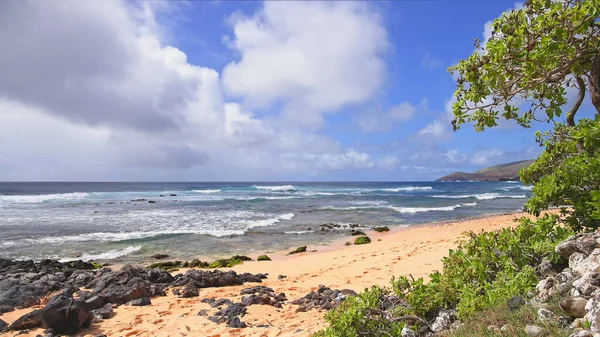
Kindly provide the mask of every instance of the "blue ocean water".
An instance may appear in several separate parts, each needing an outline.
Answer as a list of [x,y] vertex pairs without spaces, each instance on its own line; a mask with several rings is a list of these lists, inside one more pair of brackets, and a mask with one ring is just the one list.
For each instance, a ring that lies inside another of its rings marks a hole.
[[357,223],[366,227],[383,225],[391,227],[455,220],[490,214],[506,213],[521,210],[530,193],[530,188],[514,182],[482,183],[391,182],[309,183],[89,183],[12,183],[0,183],[0,257],[23,259],[57,258],[66,260],[76,258],[130,262],[148,259],[153,254],[164,251],[174,258],[189,259],[200,257],[213,257],[286,249],[303,244],[324,243],[348,234],[345,230],[324,233],[318,229],[321,224],[332,222],[342,224]]

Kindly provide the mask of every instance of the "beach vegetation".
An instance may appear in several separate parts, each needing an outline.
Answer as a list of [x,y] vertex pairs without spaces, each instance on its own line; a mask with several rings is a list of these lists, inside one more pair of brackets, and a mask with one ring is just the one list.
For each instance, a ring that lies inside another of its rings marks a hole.
[[[520,175],[523,182],[533,186],[533,196],[526,205],[526,209],[535,215],[547,208],[564,206],[563,213],[566,223],[577,230],[599,228],[600,224],[598,217],[598,204],[593,199],[600,189],[600,0],[528,0],[522,8],[505,13],[493,22],[491,37],[483,44],[476,39],[476,51],[469,57],[449,69],[457,78],[457,89],[453,106],[454,119],[452,123],[456,131],[464,123],[473,123],[477,131],[497,126],[500,120],[509,120],[529,129],[534,121],[552,123],[554,127],[550,131],[536,133],[536,141],[545,149],[534,164],[521,170]],[[575,118],[580,110],[593,114],[594,118]],[[584,105],[589,98],[591,108]]]
[[307,246],[302,246],[298,247],[292,251],[287,254],[289,255],[295,254],[299,253],[302,253],[307,251]]
[[271,258],[269,256],[265,255],[261,255],[257,257],[257,261],[271,261]]
[[360,236],[356,238],[354,242],[355,245],[367,244],[371,243],[371,239],[367,236]]
[[330,326],[315,336],[330,337],[353,336],[378,336],[383,335],[400,336],[399,332],[406,325],[422,326],[434,318],[442,309],[455,308],[460,319],[467,321],[484,311],[503,306],[513,296],[526,296],[540,280],[534,267],[545,258],[556,264],[566,263],[554,250],[555,245],[572,235],[572,230],[561,223],[557,215],[545,215],[536,221],[523,217],[516,227],[481,233],[468,232],[460,242],[458,248],[450,251],[448,256],[442,259],[443,269],[430,274],[427,279],[404,276],[392,278],[390,286],[385,288],[375,287],[367,289],[356,297],[347,299],[343,304],[325,315]]
[[232,257],[227,259],[222,259],[216,260],[212,262],[208,265],[208,268],[227,268],[232,267],[236,265],[242,264],[245,261],[251,261],[252,259],[247,256],[236,255]]
[[[429,275],[428,280],[406,276],[394,277],[389,288],[372,287],[325,315],[330,326],[316,335],[321,337],[348,336],[401,336],[400,329],[407,325],[417,328],[428,325],[443,309],[454,309],[463,326],[449,331],[446,336],[527,336],[525,325],[536,323],[551,336],[568,336],[569,332],[552,323],[540,322],[535,308],[526,302],[517,309],[508,307],[507,301],[518,296],[527,300],[541,277],[535,269],[544,259],[558,267],[568,262],[555,252],[556,245],[577,232],[598,229],[600,223],[600,0],[529,0],[493,21],[490,38],[483,42],[476,40],[474,54],[449,69],[457,79],[452,125],[456,132],[464,123],[473,123],[476,132],[495,127],[504,119],[530,129],[535,121],[553,123],[553,129],[536,133],[536,140],[545,150],[531,166],[521,170],[520,177],[525,184],[533,185],[532,196],[524,208],[536,216],[549,207],[562,207],[560,214],[543,216],[534,221],[523,217],[518,226],[490,232],[468,233],[458,246],[442,259],[443,269]],[[587,96],[591,101],[593,118],[576,118],[577,112],[583,108]]]

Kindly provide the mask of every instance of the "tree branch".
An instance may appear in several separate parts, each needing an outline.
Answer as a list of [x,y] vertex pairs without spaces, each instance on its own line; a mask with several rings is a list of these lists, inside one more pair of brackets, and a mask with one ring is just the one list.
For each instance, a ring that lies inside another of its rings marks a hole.
[[566,119],[567,123],[570,127],[574,127],[575,125],[575,115],[580,107],[585,97],[585,95],[586,89],[584,80],[579,76],[575,77],[579,91],[577,99],[575,103],[572,107],[567,114],[567,118]]

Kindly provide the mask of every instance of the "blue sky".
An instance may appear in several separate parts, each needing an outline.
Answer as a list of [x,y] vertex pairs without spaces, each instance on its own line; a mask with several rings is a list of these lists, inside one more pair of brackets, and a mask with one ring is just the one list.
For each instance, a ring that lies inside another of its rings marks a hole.
[[[516,5],[510,1],[435,1],[340,2],[239,2],[235,1],[147,2],[83,2],[66,6],[58,2],[10,2],[5,20],[0,23],[0,44],[11,47],[0,67],[8,79],[0,88],[0,141],[15,144],[0,151],[0,180],[351,180],[429,180],[457,170],[469,171],[504,162],[532,158],[540,152],[531,131],[504,122],[501,127],[478,134],[467,124],[457,134],[451,131],[448,105],[456,85],[447,68],[473,53],[473,38],[483,39],[485,24]],[[24,25],[36,19],[36,27]]]

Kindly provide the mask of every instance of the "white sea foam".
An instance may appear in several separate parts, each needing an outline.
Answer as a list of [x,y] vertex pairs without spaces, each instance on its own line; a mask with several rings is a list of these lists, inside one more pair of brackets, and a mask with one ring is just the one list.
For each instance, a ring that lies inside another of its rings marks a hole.
[[222,191],[219,189],[208,189],[206,190],[192,190],[192,192],[197,193],[204,194],[208,194],[219,193]]
[[98,254],[95,255],[91,254],[85,254],[79,257],[73,258],[64,258],[59,260],[59,262],[67,262],[77,260],[87,261],[94,260],[107,260],[114,259],[131,254],[140,250],[142,246],[129,246],[125,248],[120,250],[113,250]]
[[430,197],[437,198],[454,199],[458,199],[475,198],[479,200],[491,200],[501,198],[514,198],[518,199],[527,197],[524,195],[511,195],[495,193],[484,193],[482,194],[460,195],[434,195]]
[[253,187],[259,190],[278,191],[282,192],[289,191],[294,191],[297,189],[292,185],[287,185],[267,186],[262,186],[256,185]]
[[509,186],[511,187],[506,187],[502,188],[502,190],[507,191],[513,190],[514,189],[518,189],[531,191],[533,188],[533,186]]
[[336,192],[331,192],[311,191],[301,191],[300,194],[304,196],[327,196],[346,195],[350,194],[352,193]]
[[391,188],[381,189],[381,191],[389,192],[393,192],[412,191],[431,190],[434,189],[430,186],[411,186],[407,187]]
[[[57,236],[51,236],[36,238],[28,238],[17,241],[6,241],[0,247],[28,246],[41,245],[58,245],[71,242],[113,242],[144,239],[162,235],[178,235],[189,234],[208,235],[216,237],[221,237],[235,235],[243,235],[249,228],[271,226],[285,220],[291,220],[295,216],[292,212],[264,218],[266,214],[244,211],[239,211],[220,215],[220,217],[214,217],[208,222],[193,223],[198,219],[193,215],[180,214],[179,224],[171,226],[161,225],[160,219],[172,213],[164,211],[156,211],[145,215],[146,227],[138,230],[115,232],[99,232]],[[158,220],[160,224],[154,225],[150,220]],[[136,216],[130,220],[135,223]],[[155,219],[158,215],[159,219]]]
[[313,233],[313,231],[285,231],[284,234],[293,234],[300,235],[304,234]]
[[351,203],[356,205],[373,206],[386,206],[390,204],[386,201],[382,200],[366,200],[364,201],[351,201]]
[[405,207],[385,205],[358,206],[348,206],[344,207],[332,206],[326,206],[321,209],[340,210],[354,210],[376,208],[391,209],[401,213],[414,214],[414,213],[434,211],[452,211],[457,208],[464,207],[468,207],[478,205],[475,201],[474,203],[457,204],[452,206],[430,207]]
[[76,193],[44,194],[46,195],[0,195],[0,202],[5,203],[39,203],[47,201],[57,200],[73,200],[82,199],[87,197],[90,195],[87,193],[74,192]]
[[467,203],[463,204],[459,204],[451,206],[433,207],[427,208],[429,207],[393,207],[395,206],[389,207],[400,213],[405,213],[412,214],[421,212],[440,211],[452,211],[458,208],[463,207],[469,207],[477,205],[477,203]]
[[451,206],[433,207],[430,208],[426,207],[397,207],[393,206],[389,208],[391,208],[400,213],[404,213],[411,214],[422,212],[439,211],[452,211],[458,208],[462,207],[462,205],[455,205]]
[[274,217],[265,219],[251,220],[243,220],[242,222],[246,225],[249,230],[249,228],[262,227],[271,226],[283,220],[290,220],[296,215],[292,213],[287,213]]

